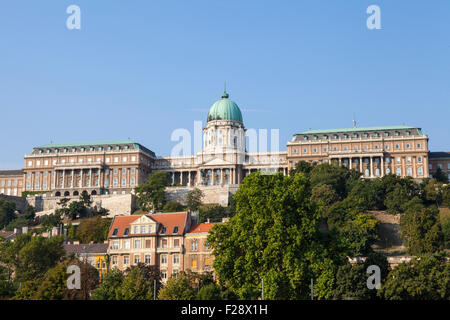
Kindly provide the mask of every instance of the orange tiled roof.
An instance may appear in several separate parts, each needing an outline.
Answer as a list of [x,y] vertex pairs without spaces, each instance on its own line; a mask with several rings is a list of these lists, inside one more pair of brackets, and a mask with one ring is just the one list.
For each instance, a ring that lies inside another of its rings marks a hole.
[[222,224],[220,223],[203,223],[201,224],[193,224],[190,229],[188,233],[208,233],[209,231],[212,227],[213,226],[217,224]]
[[[176,213],[147,214],[146,216],[154,220],[159,223],[166,228],[166,235],[174,235],[172,234],[183,235],[186,225],[186,223],[188,212],[178,212]],[[135,216],[116,216],[113,221],[112,225],[109,231],[108,238],[112,237],[114,229],[119,229],[115,237],[123,237],[126,228],[130,228],[131,233],[131,229],[130,224],[142,217],[139,215]],[[173,234],[174,226],[178,226],[178,232]],[[157,234],[160,235],[162,227],[161,226],[158,230]],[[155,235],[155,233],[152,234]]]

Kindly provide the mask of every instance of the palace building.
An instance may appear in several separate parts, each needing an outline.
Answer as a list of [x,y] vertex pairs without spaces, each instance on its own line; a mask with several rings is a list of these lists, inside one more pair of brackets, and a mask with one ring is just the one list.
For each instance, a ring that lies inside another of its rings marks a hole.
[[26,191],[47,191],[54,196],[77,196],[86,189],[91,195],[110,194],[121,194],[130,193],[132,189],[146,180],[150,172],[150,168],[155,159],[155,153],[134,141],[120,141],[100,142],[76,144],[53,144],[35,147],[32,153],[25,155],[24,182]]
[[293,168],[297,162],[302,160],[315,163],[334,163],[359,170],[365,178],[372,178],[381,177],[391,173],[401,177],[410,176],[421,180],[429,176],[428,165],[429,161],[428,138],[420,128],[405,126],[387,126],[385,127],[369,127],[323,130],[310,130],[294,135],[291,141],[287,143],[289,164],[289,169]]
[[219,100],[213,103],[208,112],[206,124],[203,129],[202,150],[196,154],[185,156],[159,156],[139,143],[130,140],[88,143],[62,144],[52,144],[35,147],[31,154],[25,155],[25,165],[23,171],[0,171],[0,193],[15,195],[21,195],[22,191],[45,193],[49,197],[77,197],[83,190],[93,195],[115,195],[132,193],[135,187],[145,182],[151,172],[161,170],[169,172],[171,185],[167,190],[171,200],[180,200],[191,188],[198,187],[205,193],[206,203],[218,203],[226,205],[230,194],[235,193],[246,175],[256,171],[289,173],[299,161],[306,161],[310,163],[333,163],[359,170],[365,178],[376,178],[389,174],[393,174],[404,177],[409,176],[419,180],[429,177],[440,166],[445,174],[449,175],[448,152],[430,153],[428,149],[428,136],[422,132],[421,128],[409,126],[357,127],[341,129],[317,130],[310,130],[294,134],[285,151],[259,152],[247,152],[246,138],[247,132],[241,111],[237,104],[231,100],[228,93],[224,92]]

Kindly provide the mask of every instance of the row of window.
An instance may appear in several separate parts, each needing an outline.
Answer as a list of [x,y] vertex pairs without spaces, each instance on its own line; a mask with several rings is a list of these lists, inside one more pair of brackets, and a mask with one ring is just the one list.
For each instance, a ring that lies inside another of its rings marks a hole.
[[[134,245],[133,249],[136,249],[147,248],[147,249],[152,247],[152,240],[148,239],[144,240],[139,239],[135,239],[133,243]],[[158,243],[158,247],[163,248],[167,248],[169,247],[169,243],[168,239],[160,239]],[[115,249],[116,250],[120,249],[120,245],[119,240],[113,240],[111,249]],[[122,245],[123,243],[123,248],[121,249],[132,249],[130,248],[131,242],[131,240],[123,240]],[[172,244],[173,248],[179,248],[180,246],[180,239],[173,239]],[[125,235],[129,234],[128,233],[128,227],[125,231]],[[115,235],[114,233],[118,229],[115,229],[113,233],[113,237]],[[144,244],[144,247],[140,246]]]
[[[173,255],[172,256],[172,263],[176,265],[180,264],[180,256],[179,254],[175,254]],[[152,259],[152,255],[149,253],[144,255],[144,261],[142,261],[146,264],[151,264]],[[161,255],[160,258],[160,264],[165,265],[168,263],[168,256],[166,255]],[[136,264],[141,263],[141,256],[140,254],[135,254],[137,255],[133,255],[133,260],[135,265]],[[123,264],[125,265],[129,265],[130,263],[130,258],[128,255],[124,255],[126,256],[123,256]],[[112,265],[115,266],[118,264],[118,256],[113,256],[112,259]]]
[[92,146],[84,147],[71,147],[52,149],[39,149],[38,152],[40,154],[46,153],[48,154],[54,152],[54,153],[58,153],[63,152],[63,153],[72,152],[84,152],[88,151],[92,152],[97,151],[102,151],[106,150],[110,151],[114,150],[116,151],[125,150],[129,150],[131,146],[125,145],[127,146],[108,146],[105,148],[104,146],[100,146],[96,148]]
[[[379,132],[375,132],[371,135],[368,133],[363,133],[360,137],[368,138],[371,136],[375,138],[377,138],[381,136]],[[339,135],[334,133],[331,137],[334,139],[338,139],[340,137],[344,139],[346,139],[351,138],[349,134],[345,134]],[[361,134],[355,133],[351,135],[352,138],[359,138]],[[328,140],[330,136],[326,135],[321,135],[322,140]],[[388,137],[392,134],[389,132],[384,132],[384,137]],[[313,137],[312,135],[313,140],[319,140],[319,136],[318,135],[314,135]],[[394,134],[395,136],[399,136],[402,134],[398,131],[395,131]],[[405,135],[406,136],[410,136],[411,132],[406,130]],[[309,140],[309,136],[305,135],[304,137],[303,135],[303,140]]]
[[18,181],[17,179],[15,180],[6,180],[8,181],[4,180],[1,180],[0,184],[2,187],[6,185],[9,186],[13,186],[11,185],[18,186]]
[[18,190],[17,188],[11,189],[10,188],[6,189],[6,193],[5,193],[5,189],[1,188],[3,189],[0,189],[0,194],[7,194],[5,195],[12,196],[10,195],[14,196],[18,196]]
[[[437,168],[441,169],[441,170],[443,169],[443,165],[439,163],[437,164]],[[448,163],[447,164],[447,170],[450,170],[450,162]],[[434,168],[433,167],[432,164],[429,164],[429,168],[430,170]]]
[[[176,254],[172,256],[172,264],[175,265],[179,265],[180,263],[180,255]],[[152,255],[149,253],[144,255],[144,261],[142,261],[146,264],[151,264],[152,259]],[[168,255],[164,255],[166,254],[160,256],[160,264],[163,265],[167,265],[168,263]],[[133,261],[136,265],[140,263],[141,263],[141,256],[140,254],[135,254],[137,255],[133,255]],[[126,255],[124,256],[123,257],[123,265],[129,265],[130,263],[130,256]],[[209,257],[205,257],[204,260],[204,265],[206,266],[210,266],[211,264],[211,258]],[[118,263],[118,256],[113,256],[112,259],[112,265],[117,267]],[[193,268],[197,268],[197,261],[196,259],[192,259],[191,263],[191,267]]]
[[[41,163],[41,160],[36,160],[36,165],[37,167],[41,166],[42,163],[43,165],[44,166],[49,166],[50,162],[49,160],[43,160]],[[128,158],[132,162],[136,162],[136,156],[132,156],[129,158],[125,156],[123,157],[122,158],[122,162],[128,162]],[[120,158],[115,156],[112,160],[115,163],[119,163]],[[70,159],[69,158],[68,163],[72,164],[76,164],[76,159]],[[110,163],[112,158],[106,156],[105,161],[106,163]],[[33,167],[33,161],[29,159],[28,163],[28,167]],[[60,159],[59,164],[66,164],[66,159]],[[52,159],[52,165],[56,165],[58,164],[58,160],[54,159],[53,161]],[[93,162],[93,158],[87,158],[87,162],[88,164]],[[77,163],[84,163],[84,159],[80,158]],[[100,163],[101,162],[101,158],[96,158],[96,163]]]
[[[335,146],[334,146],[332,150],[335,151],[339,151],[339,147]],[[298,153],[298,149],[297,148],[293,148],[293,152],[294,154]],[[410,149],[411,145],[409,143],[405,145],[406,149]],[[346,146],[342,147],[343,151],[348,151],[348,146]],[[308,148],[303,148],[303,153],[308,153]],[[399,144],[395,144],[395,149],[400,149],[400,145]],[[318,152],[318,148],[313,148],[313,153],[317,153]],[[359,151],[358,146],[353,146],[353,150],[357,151],[358,149]],[[368,150],[369,148],[366,144],[363,148],[363,150]],[[324,146],[323,151],[324,152],[328,152],[328,148]],[[390,149],[390,145],[385,145],[385,149],[388,150]],[[419,142],[417,145],[417,149],[421,149],[421,145]],[[374,145],[374,149],[379,149],[379,145]]]

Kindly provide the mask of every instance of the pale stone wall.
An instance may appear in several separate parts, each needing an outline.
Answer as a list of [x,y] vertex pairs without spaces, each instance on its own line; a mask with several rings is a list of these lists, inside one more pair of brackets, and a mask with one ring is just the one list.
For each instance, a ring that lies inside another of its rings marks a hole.
[[26,209],[27,205],[27,200],[26,202],[25,198],[15,196],[11,196],[0,194],[0,198],[2,198],[8,201],[11,201],[15,203],[16,205],[16,210],[21,211],[19,212],[24,213]]
[[[100,208],[104,208],[109,210],[109,214],[108,217],[112,217],[118,215],[130,215],[136,208],[136,199],[135,195],[129,194],[123,195],[103,195],[91,196],[91,200],[93,200],[92,207],[96,206]],[[35,207],[37,211],[36,215],[38,216],[46,214],[53,214],[55,209],[60,208],[57,204],[63,197],[27,197],[26,200],[29,204]],[[79,197],[67,197],[71,202],[79,200]]]

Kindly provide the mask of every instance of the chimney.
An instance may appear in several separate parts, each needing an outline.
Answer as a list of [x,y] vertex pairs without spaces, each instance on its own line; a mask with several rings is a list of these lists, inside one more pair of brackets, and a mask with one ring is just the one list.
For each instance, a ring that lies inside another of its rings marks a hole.
[[207,223],[210,223],[210,218],[208,218],[207,221]]

